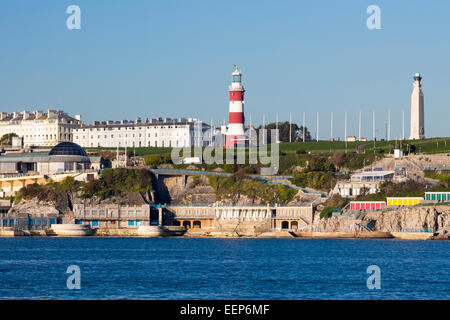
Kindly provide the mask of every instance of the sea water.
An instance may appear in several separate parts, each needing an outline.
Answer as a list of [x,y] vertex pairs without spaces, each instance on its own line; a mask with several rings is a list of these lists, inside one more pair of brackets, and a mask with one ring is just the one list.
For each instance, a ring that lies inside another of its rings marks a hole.
[[[418,241],[345,239],[230,239],[174,238],[64,238],[27,237],[23,238],[0,238],[0,299],[7,299],[450,299],[450,241]],[[373,270],[370,266],[378,267],[377,281],[379,289],[368,286],[368,277],[373,284]],[[74,275],[79,277],[79,290],[71,285]],[[70,266],[78,266],[79,274],[74,274]]]

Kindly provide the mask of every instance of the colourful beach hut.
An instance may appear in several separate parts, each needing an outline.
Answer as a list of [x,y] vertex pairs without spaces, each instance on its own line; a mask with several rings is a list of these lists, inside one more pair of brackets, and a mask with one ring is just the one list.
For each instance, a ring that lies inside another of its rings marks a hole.
[[386,202],[384,201],[351,201],[350,204],[350,209],[353,210],[378,210],[382,209],[386,206]]
[[446,192],[426,192],[425,195],[425,200],[430,201],[450,201],[450,191]]
[[387,202],[387,206],[412,206],[420,204],[424,199],[423,197],[390,197],[386,198]]

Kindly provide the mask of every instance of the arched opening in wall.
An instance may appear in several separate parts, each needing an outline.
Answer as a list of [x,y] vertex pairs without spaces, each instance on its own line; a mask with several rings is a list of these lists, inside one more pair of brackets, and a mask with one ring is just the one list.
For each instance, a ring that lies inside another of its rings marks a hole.
[[173,220],[172,225],[175,226],[180,226],[181,225],[180,221],[176,220]]
[[191,227],[191,222],[189,221],[183,221],[183,227],[187,228],[185,229],[190,229]]
[[289,229],[289,222],[287,221],[282,221],[281,228],[284,229]]
[[199,228],[200,230],[201,226],[201,221],[194,221],[193,224],[193,228]]
[[291,224],[291,229],[298,229],[298,222],[296,221],[292,221]]

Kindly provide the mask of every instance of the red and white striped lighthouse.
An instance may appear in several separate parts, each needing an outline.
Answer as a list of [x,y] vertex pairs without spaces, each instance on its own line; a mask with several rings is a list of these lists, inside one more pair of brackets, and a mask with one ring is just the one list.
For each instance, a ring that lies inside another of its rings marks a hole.
[[229,87],[229,121],[227,133],[226,137],[226,141],[225,148],[233,148],[236,146],[245,146],[245,139],[244,124],[245,120],[244,113],[244,94],[245,90],[242,84],[242,74],[239,70],[235,64],[235,70],[232,74],[232,83]]

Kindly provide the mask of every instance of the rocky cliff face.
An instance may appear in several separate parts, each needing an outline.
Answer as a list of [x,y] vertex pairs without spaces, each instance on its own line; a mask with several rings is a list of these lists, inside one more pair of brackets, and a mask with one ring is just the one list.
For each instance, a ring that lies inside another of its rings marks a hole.
[[328,232],[352,232],[364,229],[360,226],[369,224],[375,231],[388,232],[401,232],[406,229],[410,230],[427,229],[431,229],[440,235],[446,236],[450,236],[450,206],[441,206],[429,206],[409,207],[400,209],[392,210],[375,211],[367,213],[363,213],[358,217],[354,215],[347,215],[345,214],[327,219],[319,219],[318,213],[315,216],[314,223],[306,228],[305,231]]
[[[187,176],[186,178],[179,176],[170,177],[166,176],[159,176],[156,189],[156,197],[158,203],[183,204],[187,205],[194,204],[210,204],[215,203],[245,205],[255,205],[263,203],[260,198],[250,198],[247,196],[238,192],[234,194],[227,195],[227,194],[220,195],[220,200],[211,184],[206,176]],[[311,194],[304,194],[299,192],[289,204],[294,204],[299,205],[311,201],[318,196]]]
[[375,230],[379,231],[396,232],[400,232],[405,229],[413,230],[420,229],[432,229],[441,234],[450,234],[450,206],[421,206],[419,207],[409,207],[397,210],[384,211],[380,212],[371,212],[365,215],[362,220],[370,224],[371,220]]
[[180,204],[210,204],[216,202],[216,196],[213,188],[209,184],[208,179],[204,176],[199,177],[191,176],[181,177],[183,176],[160,176],[156,184],[156,193],[155,197],[157,202],[161,203]]
[[152,203],[155,196],[151,193],[145,194],[138,192],[124,192],[122,195],[104,199],[102,199],[95,197],[84,199],[80,197],[80,193],[73,196],[73,203],[97,204],[112,204],[129,205],[133,206],[134,205],[142,205],[148,203]]
[[69,207],[57,209],[54,203],[44,203],[35,198],[28,200],[22,200],[21,202],[13,204],[9,212],[12,213],[47,214],[62,214],[69,213]]

